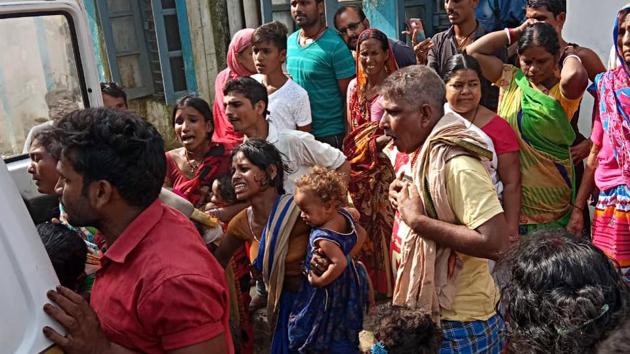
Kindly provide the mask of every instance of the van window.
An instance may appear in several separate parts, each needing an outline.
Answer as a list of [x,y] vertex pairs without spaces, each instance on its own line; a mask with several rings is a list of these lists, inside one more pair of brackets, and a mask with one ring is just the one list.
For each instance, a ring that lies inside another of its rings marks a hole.
[[58,118],[71,111],[85,107],[85,91],[78,71],[77,52],[72,24],[64,14],[42,14],[23,17],[8,17],[0,18],[0,42],[2,46],[0,53],[0,154],[3,159],[14,157],[23,153],[28,134],[32,127]]

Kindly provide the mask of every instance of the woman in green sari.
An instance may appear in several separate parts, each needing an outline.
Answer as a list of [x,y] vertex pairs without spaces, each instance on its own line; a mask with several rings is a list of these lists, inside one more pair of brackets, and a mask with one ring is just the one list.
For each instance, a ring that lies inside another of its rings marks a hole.
[[[557,33],[550,25],[531,21],[513,29],[507,29],[488,34],[467,47],[467,53],[479,61],[484,76],[500,88],[498,114],[506,119],[515,131],[519,140],[522,181],[522,199],[519,234],[524,235],[541,228],[565,227],[568,222],[573,208],[575,180],[570,148],[575,136],[570,124],[570,119],[579,107],[584,92],[588,83],[588,75],[579,58],[569,46],[561,53]],[[505,64],[492,55],[501,47],[517,42],[520,68]]]

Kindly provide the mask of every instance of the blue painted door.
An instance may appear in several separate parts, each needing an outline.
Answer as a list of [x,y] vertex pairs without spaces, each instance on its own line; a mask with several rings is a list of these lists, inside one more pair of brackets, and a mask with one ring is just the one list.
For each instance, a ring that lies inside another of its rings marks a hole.
[[406,23],[409,18],[422,18],[425,30],[427,36],[431,36],[449,25],[443,10],[443,0],[397,0],[395,1],[363,1],[363,7],[370,22],[372,27],[378,28],[384,32],[390,37],[398,38],[402,40],[407,40],[401,32],[407,29]]

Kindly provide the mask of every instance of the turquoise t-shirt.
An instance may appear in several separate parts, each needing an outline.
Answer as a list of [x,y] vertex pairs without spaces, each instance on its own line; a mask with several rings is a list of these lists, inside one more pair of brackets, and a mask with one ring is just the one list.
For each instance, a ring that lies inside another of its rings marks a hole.
[[350,51],[339,35],[331,29],[326,29],[325,33],[318,39],[305,47],[300,47],[298,43],[298,30],[288,37],[287,60],[287,70],[292,79],[308,92],[312,114],[312,133],[317,137],[326,137],[345,133],[344,102],[346,93],[340,92],[337,80],[350,78],[355,75],[355,62]]

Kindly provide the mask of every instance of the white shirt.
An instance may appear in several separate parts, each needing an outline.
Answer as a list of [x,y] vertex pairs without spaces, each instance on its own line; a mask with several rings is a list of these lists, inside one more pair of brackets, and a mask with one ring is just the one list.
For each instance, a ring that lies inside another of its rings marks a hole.
[[[271,122],[280,130],[287,129],[295,130],[298,127],[302,127],[311,124],[312,120],[310,103],[307,91],[289,78],[283,86],[268,96],[268,111],[270,112],[267,118]],[[264,75],[256,74],[251,77],[263,84]]]
[[279,130],[273,124],[269,124],[268,134],[266,141],[272,144],[282,153],[284,162],[287,166],[289,171],[284,173],[284,186],[285,192],[291,194],[295,193],[296,183],[301,177],[309,173],[311,168],[317,165],[331,169],[338,169],[346,160],[345,155],[339,150],[325,143],[315,140],[314,136],[309,133],[296,130]]

